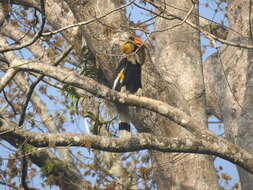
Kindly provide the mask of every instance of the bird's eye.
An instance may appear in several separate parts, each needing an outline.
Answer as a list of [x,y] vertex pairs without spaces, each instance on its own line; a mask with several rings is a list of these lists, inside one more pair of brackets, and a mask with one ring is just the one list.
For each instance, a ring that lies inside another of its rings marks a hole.
[[133,40],[132,41],[135,39],[133,38],[135,37],[131,36],[130,35],[129,40]]

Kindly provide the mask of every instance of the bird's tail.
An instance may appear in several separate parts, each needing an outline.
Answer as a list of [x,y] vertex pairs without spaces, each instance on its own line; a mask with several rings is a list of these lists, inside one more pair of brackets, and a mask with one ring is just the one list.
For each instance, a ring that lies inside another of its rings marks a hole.
[[129,109],[128,106],[120,103],[116,103],[115,105],[116,105],[117,112],[119,116],[119,120],[122,122],[130,123],[131,121],[129,113]]
[[128,106],[124,105],[120,103],[115,103],[107,101],[106,101],[104,105],[105,105],[106,111],[110,114],[108,115],[113,115],[117,114],[118,115],[118,119],[122,122],[130,123],[131,120],[128,112],[129,112]]

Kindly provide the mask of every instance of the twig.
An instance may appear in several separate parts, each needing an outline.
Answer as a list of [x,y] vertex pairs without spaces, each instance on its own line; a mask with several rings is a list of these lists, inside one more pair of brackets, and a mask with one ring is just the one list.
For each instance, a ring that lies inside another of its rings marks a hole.
[[[0,113],[4,111],[7,107],[9,104],[8,102],[0,108]],[[9,101],[10,102],[12,103],[13,99],[19,94],[18,90]],[[11,106],[11,105],[10,104],[10,106]],[[13,112],[14,112],[14,111],[13,110]]]
[[224,122],[220,121],[208,121],[208,124],[222,124]]
[[[253,45],[251,44],[235,43],[231,41],[225,40],[207,31],[200,26],[188,20],[186,20],[185,23],[189,25],[193,28],[203,33],[206,37],[210,39],[211,38],[220,42],[227,45],[236,47],[249,49],[253,49]],[[175,19],[183,20],[183,18],[179,17],[179,16],[168,13],[168,11],[166,11],[164,12],[168,15],[166,16],[161,16],[157,15],[160,17],[169,20],[171,20],[171,16],[172,17]],[[159,9],[159,6],[154,3],[152,3],[153,6]],[[147,10],[153,14],[158,14],[148,9],[145,10]],[[141,7],[144,9],[146,8]],[[155,33],[155,31],[152,32]]]
[[1,186],[2,185],[9,186],[10,188],[18,190],[19,188],[16,186],[12,184],[6,182],[0,181]]
[[24,149],[23,152],[22,163],[21,178],[21,183],[24,189],[25,190],[30,190],[29,186],[28,186],[26,181],[27,175],[27,169],[28,169],[26,156],[24,155],[25,153]]
[[0,53],[8,52],[9,51],[18,50],[29,46],[38,40],[40,37],[44,28],[44,27],[46,20],[45,11],[45,7],[44,0],[40,0],[41,13],[42,23],[39,30],[31,40],[20,45],[10,46],[12,47],[6,47],[0,48]]
[[29,91],[28,91],[26,100],[24,105],[23,106],[19,122],[19,124],[17,125],[22,126],[23,124],[25,119],[26,111],[28,104],[35,88],[38,83],[43,79],[44,75],[40,75],[37,79],[30,87]]
[[[19,123],[18,125],[21,126],[23,125],[25,119],[26,111],[28,105],[34,90],[38,83],[43,79],[45,75],[44,74],[40,74],[35,82],[33,82],[33,83],[30,87],[29,91],[28,91],[26,100],[24,105],[23,106],[23,107],[20,118]],[[72,49],[72,45],[70,45],[62,54],[56,61],[53,65],[56,66],[67,56]]]
[[[163,19],[170,20],[174,20],[175,19],[174,16],[170,18],[165,16],[161,15],[161,13],[157,13],[151,10],[141,6],[135,3],[134,4],[135,6],[146,11],[151,13],[157,16],[158,17],[165,18]],[[161,12],[164,13],[165,13],[166,10],[164,9],[163,8]],[[160,8],[156,7],[159,11],[161,8],[159,7]]]
[[11,107],[11,108],[16,116],[17,113],[17,111],[16,113],[15,108],[10,101],[9,101],[4,89],[2,89],[4,97],[7,102]]
[[[207,18],[195,13],[191,13],[195,16],[200,17],[200,18],[209,22],[216,25],[221,25],[221,24]],[[176,10],[183,11],[181,12],[186,12],[189,10],[185,10],[185,9],[174,6],[171,4],[164,2],[167,4],[165,5]],[[234,30],[234,29],[227,26],[223,26],[223,25],[221,26],[226,28],[226,29],[234,32],[241,36],[243,35],[237,31]],[[145,0],[153,6],[157,8],[157,6],[158,5],[154,4],[153,0]],[[161,2],[161,0],[156,0],[159,2]]]
[[188,12],[184,18],[180,23],[167,28],[161,30],[157,30],[154,32],[163,32],[169,30],[170,30],[183,24],[184,24],[192,13],[193,10],[195,6],[195,4],[193,4],[191,8]]
[[28,186],[27,182],[26,178],[27,179],[28,164],[27,157],[25,149],[25,146],[26,142],[24,142],[21,147],[22,149],[22,162],[21,177],[21,182],[22,186],[24,189],[25,190],[38,190],[37,188],[31,187]]
[[75,27],[89,24],[98,20],[99,19],[101,19],[111,14],[112,13],[113,13],[122,9],[132,4],[136,0],[133,0],[117,8],[112,10],[97,18],[94,18],[87,21],[81,22],[74,24],[63,27],[57,30],[51,32],[43,33],[42,36],[48,36],[53,35],[68,29]]

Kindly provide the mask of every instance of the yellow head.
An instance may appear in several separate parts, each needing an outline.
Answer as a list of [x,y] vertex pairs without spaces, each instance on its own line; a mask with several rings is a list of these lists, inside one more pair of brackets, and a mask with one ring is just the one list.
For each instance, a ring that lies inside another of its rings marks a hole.
[[136,37],[131,36],[129,38],[128,36],[128,40],[127,38],[121,47],[122,52],[126,54],[130,54],[134,52],[137,48],[143,45],[143,43],[139,36],[134,36]]
[[133,43],[129,42],[125,42],[121,47],[122,52],[126,54],[130,54],[134,52],[135,51],[135,47]]

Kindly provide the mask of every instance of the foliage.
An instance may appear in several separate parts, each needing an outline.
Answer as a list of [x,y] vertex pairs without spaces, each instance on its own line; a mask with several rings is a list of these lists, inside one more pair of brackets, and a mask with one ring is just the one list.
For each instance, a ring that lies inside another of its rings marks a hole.
[[81,74],[82,74],[91,78],[96,79],[97,79],[99,70],[97,66],[96,65],[96,60],[94,55],[90,49],[86,46],[84,46],[82,50],[81,62],[82,68]]
[[26,144],[21,145],[17,150],[17,153],[23,154],[28,155],[33,153],[37,153],[34,151],[36,151],[36,147],[35,147],[31,145],[26,143]]
[[91,130],[92,134],[99,135],[100,135],[101,126],[102,127],[104,127],[110,134],[109,129],[109,128],[111,124],[116,118],[116,117],[112,119],[107,121],[101,120],[99,118],[96,114],[93,113],[88,111],[84,115],[85,118],[87,118],[91,119],[92,123]]
[[70,99],[71,101],[70,107],[70,111],[76,111],[76,113],[80,113],[78,111],[78,104],[80,97],[80,96],[76,91],[76,89],[71,85],[67,84],[63,86],[62,90],[65,94],[66,92],[66,97]]
[[46,178],[50,177],[49,183],[52,184],[55,175],[61,175],[61,171],[65,170],[66,169],[66,165],[63,161],[55,159],[51,159],[53,160],[47,160],[44,165],[41,169],[41,176]]

